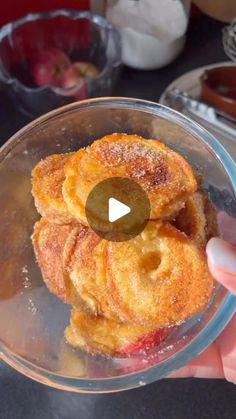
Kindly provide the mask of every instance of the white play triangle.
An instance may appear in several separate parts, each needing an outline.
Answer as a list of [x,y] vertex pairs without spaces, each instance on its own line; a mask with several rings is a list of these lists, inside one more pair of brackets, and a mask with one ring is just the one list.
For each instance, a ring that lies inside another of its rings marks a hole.
[[109,222],[114,222],[131,212],[131,208],[118,200],[114,198],[109,198],[108,207],[108,216]]

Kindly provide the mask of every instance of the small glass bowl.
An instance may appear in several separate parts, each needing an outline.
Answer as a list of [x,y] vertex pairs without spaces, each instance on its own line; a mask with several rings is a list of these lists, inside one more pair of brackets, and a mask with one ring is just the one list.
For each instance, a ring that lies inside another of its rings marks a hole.
[[[106,19],[86,11],[82,12],[62,9],[50,12],[34,14],[29,14],[18,20],[2,27],[0,31],[0,82],[12,99],[17,108],[31,117],[35,117],[62,105],[75,101],[79,98],[94,97],[110,95],[118,76],[121,63],[121,43],[119,34]],[[39,87],[35,84],[30,73],[30,65],[31,57],[37,52],[49,48],[59,48],[67,54],[72,63],[78,61],[85,61],[94,64],[98,70],[98,75],[94,78],[85,78],[83,83],[76,90],[76,96],[74,93],[75,89],[66,89],[50,85]]]
[[236,299],[220,285],[217,285],[213,298],[204,312],[175,327],[162,343],[145,354],[120,358],[93,356],[79,350],[75,350],[66,344],[64,338],[64,330],[69,321],[70,307],[64,304],[49,292],[44,283],[35,259],[30,238],[34,223],[39,217],[35,209],[31,193],[31,170],[39,160],[52,153],[61,153],[76,150],[107,134],[115,132],[137,133],[147,138],[159,138],[183,155],[203,177],[204,185],[217,209],[226,212],[236,218],[236,166],[232,159],[216,139],[204,129],[184,116],[166,107],[153,103],[135,99],[115,98],[103,98],[78,102],[56,110],[32,122],[13,136],[2,148],[0,152],[0,235],[2,239],[0,246],[0,355],[5,361],[24,374],[34,379],[57,388],[79,392],[112,392],[141,386],[159,379],[185,364],[210,344],[222,330],[233,314],[236,307]]

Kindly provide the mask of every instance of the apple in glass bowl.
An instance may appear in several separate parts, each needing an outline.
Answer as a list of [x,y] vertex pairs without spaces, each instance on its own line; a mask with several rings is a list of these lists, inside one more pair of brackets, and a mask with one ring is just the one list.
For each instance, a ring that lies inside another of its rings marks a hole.
[[98,73],[98,69],[92,63],[86,62],[76,62],[70,65],[64,72],[61,78],[61,86],[64,90],[64,96],[73,96],[77,99],[83,99],[87,97],[87,90],[85,80],[87,78],[92,79],[97,77]]
[[71,63],[69,58],[61,49],[57,48],[49,48],[43,50],[37,51],[32,57],[30,61],[30,70],[32,78],[36,85],[39,86],[51,85],[60,86],[61,84],[61,79],[63,75],[64,71],[68,69]]
[[[17,110],[33,118],[61,106],[85,97],[110,96],[118,78],[121,66],[121,40],[118,31],[103,17],[94,15],[89,12],[63,9],[45,13],[29,14],[11,24],[3,26],[0,30],[0,79],[1,85],[14,104]],[[79,82],[86,87],[79,91],[79,86],[75,89],[76,97],[73,93],[73,88],[65,88],[61,86],[63,75],[63,83],[71,85],[71,78],[74,72],[70,70],[69,74],[64,79],[64,74],[70,66],[78,62],[93,63],[98,71],[97,77],[91,78],[86,73]]]

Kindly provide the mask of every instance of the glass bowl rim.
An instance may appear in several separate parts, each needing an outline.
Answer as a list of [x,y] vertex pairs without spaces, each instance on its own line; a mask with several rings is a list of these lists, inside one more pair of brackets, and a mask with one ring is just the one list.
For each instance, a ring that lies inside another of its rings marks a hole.
[[[109,378],[98,378],[90,379],[84,378],[70,377],[51,372],[32,363],[15,354],[7,348],[4,344],[0,342],[0,357],[8,364],[23,374],[35,380],[53,387],[64,390],[85,393],[106,393],[126,390],[144,385],[165,377],[173,371],[184,365],[205,349],[208,345],[212,343],[221,332],[236,311],[236,297],[229,292],[227,292],[224,298],[223,302],[207,325],[202,329],[194,339],[178,352],[167,359],[142,371],[129,373],[128,374]],[[196,123],[180,113],[163,105],[157,103],[135,98],[113,97],[104,98],[98,98],[75,102],[52,111],[43,115],[28,124],[11,137],[0,149],[0,163],[21,139],[21,135],[26,133],[39,125],[71,111],[83,109],[89,107],[102,107],[115,106],[118,108],[142,111],[156,115],[177,124],[188,132],[201,138],[201,140],[214,154],[223,165],[224,169],[228,176],[235,194],[236,190],[236,176],[235,178],[236,165],[229,154],[213,135]]]
[[[0,29],[0,43],[15,30],[26,23],[44,19],[49,20],[53,18],[62,16],[67,17],[73,20],[86,19],[107,30],[112,37],[113,37],[117,47],[117,58],[108,60],[101,72],[97,75],[96,80],[102,79],[109,70],[110,66],[117,66],[121,64],[121,41],[119,32],[114,26],[103,17],[95,14],[89,11],[81,11],[63,8],[46,12],[29,13],[18,19],[3,25]],[[2,72],[0,70],[0,79],[2,74],[3,82],[9,85],[15,85],[28,92],[36,93],[45,91],[50,88],[55,94],[62,95],[66,92],[67,94],[72,89],[74,89],[74,85],[72,88],[61,88],[50,84],[32,88],[25,85],[19,80],[11,75],[5,67],[1,61]]]

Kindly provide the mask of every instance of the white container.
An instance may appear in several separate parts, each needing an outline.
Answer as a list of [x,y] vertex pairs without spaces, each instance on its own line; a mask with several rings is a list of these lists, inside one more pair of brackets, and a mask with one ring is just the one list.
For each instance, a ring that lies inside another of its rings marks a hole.
[[155,37],[137,32],[130,28],[125,28],[120,30],[122,41],[122,60],[124,64],[133,68],[143,70],[151,70],[163,67],[173,61],[183,49],[185,42],[185,36],[182,37],[172,42],[168,43],[159,40]]
[[122,60],[124,64],[137,69],[146,70],[158,69],[168,64],[176,58],[183,48],[185,43],[185,34],[188,22],[188,17],[190,0],[114,0],[108,0],[106,14],[109,21],[120,30],[122,41]]

